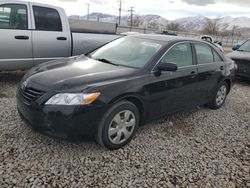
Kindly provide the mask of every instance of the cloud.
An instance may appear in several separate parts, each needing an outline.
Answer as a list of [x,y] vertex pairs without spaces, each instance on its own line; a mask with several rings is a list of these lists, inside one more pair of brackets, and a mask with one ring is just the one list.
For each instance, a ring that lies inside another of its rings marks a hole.
[[205,6],[209,4],[215,4],[215,1],[213,0],[202,0],[204,1],[198,0],[183,0],[181,1],[192,5],[203,6]]
[[231,5],[245,6],[250,7],[250,5],[249,0],[231,0],[229,1],[223,0],[224,3],[233,4]]

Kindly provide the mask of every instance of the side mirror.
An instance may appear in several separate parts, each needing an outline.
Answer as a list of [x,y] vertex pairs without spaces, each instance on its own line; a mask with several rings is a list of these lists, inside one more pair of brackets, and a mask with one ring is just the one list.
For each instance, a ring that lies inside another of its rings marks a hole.
[[240,44],[237,44],[233,46],[232,50],[234,51],[239,49],[240,48]]
[[216,41],[215,43],[220,44],[218,45],[222,46],[222,42]]
[[175,63],[161,62],[157,67],[158,71],[161,71],[159,72],[164,71],[169,71],[173,72],[177,71],[178,67],[177,66]]
[[232,48],[233,51],[237,50],[237,48],[238,47],[234,46]]

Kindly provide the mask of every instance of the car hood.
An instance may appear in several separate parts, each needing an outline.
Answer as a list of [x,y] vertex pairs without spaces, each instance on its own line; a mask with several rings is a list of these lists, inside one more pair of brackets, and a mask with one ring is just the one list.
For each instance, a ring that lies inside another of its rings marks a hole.
[[232,59],[238,59],[250,61],[250,52],[238,51],[234,51],[226,55],[228,57]]
[[52,88],[58,90],[60,87],[60,91],[61,90],[78,87],[83,89],[93,84],[105,84],[111,82],[115,82],[129,78],[137,69],[120,66],[113,65],[94,60],[84,56],[85,57],[79,57],[63,59],[50,62],[37,66],[27,73],[25,80],[27,80],[27,83],[31,82],[31,83],[40,85],[47,88]]

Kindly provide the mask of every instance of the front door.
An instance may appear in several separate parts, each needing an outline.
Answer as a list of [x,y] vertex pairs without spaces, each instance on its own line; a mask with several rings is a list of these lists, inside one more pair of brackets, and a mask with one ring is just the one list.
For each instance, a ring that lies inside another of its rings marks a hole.
[[162,57],[162,61],[172,63],[176,63],[179,69],[175,72],[161,72],[160,75],[156,73],[157,65],[154,70],[150,76],[150,81],[151,83],[147,86],[149,94],[148,101],[150,111],[148,115],[154,117],[159,115],[163,115],[171,113],[178,111],[184,110],[193,106],[193,102],[194,98],[192,97],[197,75],[197,68],[194,64],[192,51],[191,44],[186,42],[176,44]]
[[21,3],[19,4],[4,4],[0,5],[0,70],[10,70],[25,69],[29,68],[33,65],[32,54],[32,41],[31,32],[29,29],[29,22],[30,24],[28,13],[29,8],[27,3]]

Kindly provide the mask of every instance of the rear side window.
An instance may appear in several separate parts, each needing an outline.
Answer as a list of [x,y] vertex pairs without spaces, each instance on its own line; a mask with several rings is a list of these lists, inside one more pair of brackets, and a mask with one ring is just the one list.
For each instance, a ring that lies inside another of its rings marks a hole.
[[50,8],[41,7],[37,6],[33,6],[34,15],[35,19],[35,24],[36,30],[49,31],[62,31],[62,25],[61,21],[60,16],[57,10]]
[[27,30],[28,28],[27,10],[27,6],[26,5],[18,4],[6,4],[0,6],[0,29],[14,29]]
[[165,61],[171,63],[176,63],[178,67],[180,67],[189,66],[193,64],[192,50],[191,47],[190,43],[181,43],[176,45],[167,52],[167,54],[163,57],[163,61]]
[[208,45],[202,44],[195,44],[196,55],[197,57],[197,62],[198,64],[202,64],[213,63],[214,61],[213,53],[211,49]]
[[223,61],[221,57],[219,56],[217,52],[213,51],[214,56],[214,60],[215,62],[219,62]]

